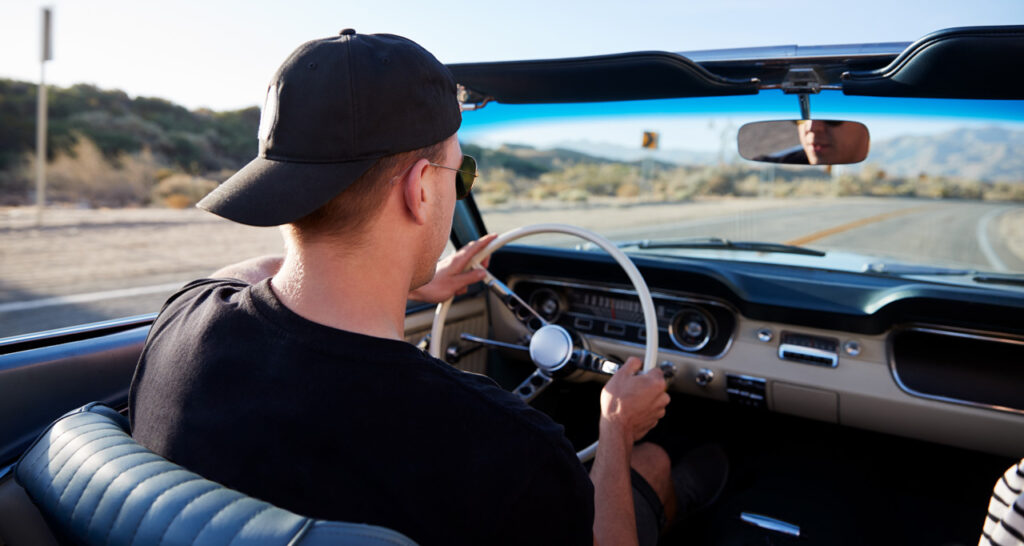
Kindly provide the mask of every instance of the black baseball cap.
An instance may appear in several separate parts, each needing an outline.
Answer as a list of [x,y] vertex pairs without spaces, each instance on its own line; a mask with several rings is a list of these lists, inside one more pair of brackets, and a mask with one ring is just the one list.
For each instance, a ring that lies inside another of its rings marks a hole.
[[447,68],[422,47],[407,38],[386,34],[359,34],[347,28],[337,36],[308,42],[299,47],[281,66],[270,83],[260,122],[258,156],[200,201],[196,206],[236,222],[257,226],[271,226],[293,222],[316,210],[350,185],[381,157],[433,145],[455,134],[462,122],[455,81]]

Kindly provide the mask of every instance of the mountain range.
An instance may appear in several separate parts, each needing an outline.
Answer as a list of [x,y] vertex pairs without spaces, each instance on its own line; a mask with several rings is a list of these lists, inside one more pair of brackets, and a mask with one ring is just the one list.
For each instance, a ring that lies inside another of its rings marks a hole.
[[[1024,132],[997,126],[975,128],[964,127],[931,135],[908,135],[872,142],[869,157],[862,163],[848,169],[854,171],[869,165],[883,169],[890,174],[900,176],[916,176],[923,173],[933,176],[942,176],[996,182],[1024,182]],[[664,149],[653,152],[643,149],[587,140],[560,141],[555,149],[563,149],[593,157],[616,161],[635,162],[649,157],[661,162],[682,165],[711,165],[724,161],[729,163],[742,161],[733,151],[720,158],[720,153],[677,149]]]

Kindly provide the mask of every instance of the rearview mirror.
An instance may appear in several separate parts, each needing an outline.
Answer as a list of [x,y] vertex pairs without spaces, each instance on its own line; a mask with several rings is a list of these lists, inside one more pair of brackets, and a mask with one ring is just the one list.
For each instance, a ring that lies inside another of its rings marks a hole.
[[868,154],[870,138],[867,127],[861,123],[841,120],[785,120],[749,123],[741,127],[738,134],[738,153],[745,159],[764,162],[803,165],[831,165],[856,163],[864,160]]

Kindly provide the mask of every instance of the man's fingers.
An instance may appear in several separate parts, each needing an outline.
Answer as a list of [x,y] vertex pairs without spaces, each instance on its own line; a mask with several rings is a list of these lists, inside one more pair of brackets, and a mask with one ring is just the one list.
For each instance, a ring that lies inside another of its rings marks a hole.
[[497,236],[496,234],[488,234],[475,241],[469,243],[465,246],[457,253],[456,264],[462,270],[471,260],[475,256],[480,252],[487,247],[490,242],[494,240]]
[[630,357],[619,369],[616,373],[616,375],[622,374],[628,376],[635,375],[640,369],[643,363],[638,357]]

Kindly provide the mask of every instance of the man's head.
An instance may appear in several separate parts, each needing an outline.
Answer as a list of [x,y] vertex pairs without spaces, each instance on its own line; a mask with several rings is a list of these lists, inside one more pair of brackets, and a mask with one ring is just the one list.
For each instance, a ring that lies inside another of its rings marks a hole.
[[426,154],[439,160],[435,147],[452,138],[462,121],[451,72],[428,52],[408,39],[392,35],[359,35],[347,28],[339,36],[304,43],[284,62],[269,85],[259,129],[259,156],[201,201],[198,206],[232,220],[250,225],[267,226],[293,223],[324,207],[328,202],[346,195],[357,202],[349,210],[363,210],[380,195],[365,196],[364,191],[373,191],[386,175]]
[[796,122],[799,139],[808,159],[808,163],[812,165],[826,165],[855,163],[861,161],[866,157],[868,150],[868,138],[866,126],[858,123],[843,121],[819,120],[801,120]]

